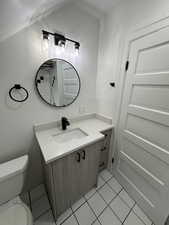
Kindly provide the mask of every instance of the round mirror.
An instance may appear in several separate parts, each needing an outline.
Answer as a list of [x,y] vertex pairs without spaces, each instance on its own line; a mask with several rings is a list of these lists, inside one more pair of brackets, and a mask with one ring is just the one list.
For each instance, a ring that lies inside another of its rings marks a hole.
[[36,75],[35,82],[36,87],[39,94],[42,99],[47,103],[52,106],[60,107],[64,107],[71,104],[75,101],[79,94],[80,90],[80,79],[78,74],[76,70],[73,66],[73,65],[66,61],[61,59],[58,59],[54,58],[56,59],[51,59],[43,63],[40,67]]

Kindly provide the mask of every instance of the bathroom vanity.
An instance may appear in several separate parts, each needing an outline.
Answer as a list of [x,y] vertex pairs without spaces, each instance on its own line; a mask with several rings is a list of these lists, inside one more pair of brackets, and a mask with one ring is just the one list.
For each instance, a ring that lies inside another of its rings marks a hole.
[[104,117],[96,114],[92,114],[70,119],[70,125],[68,129],[64,131],[61,130],[60,125],[60,121],[52,122],[47,124],[37,125],[34,128],[36,137],[42,152],[45,177],[45,181],[49,198],[55,219],[60,215],[74,203],[95,186],[97,186],[97,180],[98,172],[108,166],[108,161],[110,153],[110,144],[111,136],[113,139],[113,126],[110,119]]

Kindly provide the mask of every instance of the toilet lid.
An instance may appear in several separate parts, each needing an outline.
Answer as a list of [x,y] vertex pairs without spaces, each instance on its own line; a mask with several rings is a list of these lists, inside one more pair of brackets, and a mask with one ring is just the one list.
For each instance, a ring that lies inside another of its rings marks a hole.
[[31,223],[31,219],[29,215],[28,211],[24,205],[22,204],[15,204],[1,211],[0,212],[0,225],[30,225]]

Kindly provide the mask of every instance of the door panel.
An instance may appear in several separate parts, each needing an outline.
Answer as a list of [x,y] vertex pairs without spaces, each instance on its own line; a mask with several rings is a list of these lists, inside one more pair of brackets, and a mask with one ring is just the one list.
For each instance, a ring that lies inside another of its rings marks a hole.
[[[131,98],[131,105],[135,105],[152,109],[159,110],[167,112],[169,112],[169,102],[165,101],[166,96],[169,100],[169,89],[167,86],[162,88],[160,87],[162,86],[149,86],[143,85],[141,86],[137,85],[133,85],[132,93]],[[146,99],[145,97],[146,95]]]
[[146,149],[142,148],[134,143],[130,142],[126,139],[124,137],[124,147],[123,152],[138,163],[153,175],[163,182],[166,182],[168,186],[169,184],[169,178],[167,173],[166,175],[166,171],[168,170],[168,165],[157,157],[153,154],[150,154]]
[[[169,44],[168,42],[155,46],[149,46],[149,48],[145,49],[141,49],[139,54],[138,55],[138,63],[136,69],[136,73],[148,73],[157,72],[168,71],[168,67],[169,49]],[[155,58],[154,56],[155,54]],[[164,60],[161,60],[162,59]]]
[[126,126],[126,128],[125,129],[141,137],[146,140],[151,142],[158,146],[163,148],[168,151],[169,149],[169,132],[168,127],[151,121],[137,116],[129,115],[128,116]]
[[143,209],[157,225],[162,225],[169,213],[169,59],[169,27],[151,33],[134,40],[131,44],[129,56],[129,69],[126,75],[125,85],[120,120],[120,133],[118,139],[119,139],[120,157],[118,168],[118,172],[119,178],[126,187],[128,191],[138,202]]

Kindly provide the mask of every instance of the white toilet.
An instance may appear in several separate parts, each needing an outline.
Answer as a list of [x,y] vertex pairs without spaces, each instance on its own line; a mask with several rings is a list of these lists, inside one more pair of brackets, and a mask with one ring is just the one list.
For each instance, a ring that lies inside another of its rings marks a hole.
[[33,225],[33,222],[31,213],[29,209],[22,201],[19,196],[22,190],[25,178],[26,169],[28,164],[28,156],[26,155],[19,158],[0,164],[0,225]]

